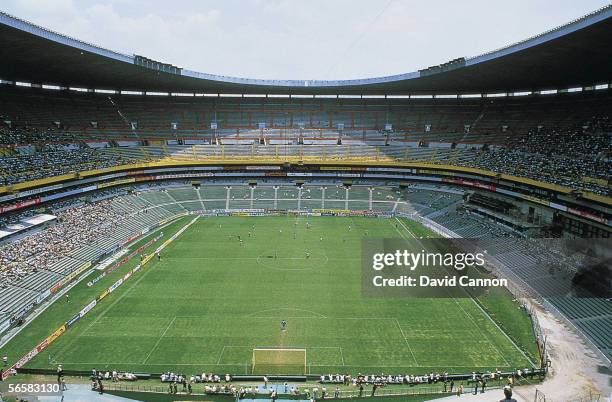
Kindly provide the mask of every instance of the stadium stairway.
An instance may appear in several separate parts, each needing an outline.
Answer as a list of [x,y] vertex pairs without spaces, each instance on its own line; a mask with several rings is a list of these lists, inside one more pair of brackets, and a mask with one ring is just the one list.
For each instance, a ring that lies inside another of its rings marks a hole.
[[27,305],[31,300],[35,300],[38,295],[38,293],[18,287],[7,285],[3,290],[0,296],[0,305],[2,309],[2,313],[10,313],[18,311],[23,307]]
[[18,287],[37,292],[43,292],[48,289],[54,284],[58,282],[62,277],[62,276],[46,270],[42,269],[37,272],[27,276],[23,278],[19,281],[13,283],[13,286]]

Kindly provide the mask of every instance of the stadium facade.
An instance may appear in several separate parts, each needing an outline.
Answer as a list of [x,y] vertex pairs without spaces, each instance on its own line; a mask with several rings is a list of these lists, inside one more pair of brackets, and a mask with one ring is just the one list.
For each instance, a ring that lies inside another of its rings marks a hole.
[[[489,191],[488,197],[509,197],[514,201],[531,200],[529,216],[545,216],[548,224],[584,233],[609,235],[609,145],[603,136],[611,106],[609,61],[611,54],[608,38],[612,22],[612,8],[607,7],[540,35],[496,51],[397,76],[348,81],[267,81],[216,76],[193,72],[138,56],[121,54],[69,38],[2,13],[0,20],[0,56],[12,62],[1,65],[3,119],[6,129],[27,132],[5,140],[7,157],[18,147],[25,154],[34,150],[45,137],[28,137],[27,130],[49,131],[47,142],[74,143],[108,159],[108,154],[120,156],[124,162],[147,162],[156,172],[158,163],[175,168],[188,164],[211,164],[210,154],[234,159],[262,156],[264,165],[284,166],[284,162],[293,162],[310,177],[320,171],[319,154],[342,158],[358,173],[365,169],[361,163],[348,163],[345,155],[401,165],[405,170],[385,178],[391,180],[443,181]],[[22,173],[18,168],[8,169],[0,194],[6,212],[38,201],[23,202],[34,193],[43,201],[48,189],[79,187],[84,175],[103,182],[109,178],[99,170],[42,178],[32,174],[31,166],[25,166]],[[549,147],[571,129],[587,133],[581,138],[572,138],[567,147],[587,148],[591,155],[577,156],[583,149],[568,150],[569,158],[556,148],[547,153],[562,153],[557,159],[535,154],[541,167],[530,166],[530,149],[521,149],[524,156],[511,155],[504,151],[525,142],[529,135]],[[148,174],[141,164],[135,169],[126,165],[118,175]],[[267,173],[261,168],[254,176],[234,160],[232,170],[240,168],[251,180]],[[67,167],[55,173],[83,170],[76,166]],[[29,175],[38,181],[24,180]]]
[[[395,76],[339,81],[301,80],[256,80],[199,73],[136,55],[125,55],[65,36],[5,14],[0,14],[0,57],[10,62],[0,63],[0,218],[4,224],[24,217],[24,211],[53,212],[57,205],[75,200],[98,201],[114,195],[133,198],[116,202],[131,220],[112,241],[98,242],[87,253],[58,259],[48,266],[50,274],[25,288],[27,296],[7,305],[22,288],[20,280],[7,280],[2,330],[10,328],[34,307],[97,262],[157,224],[179,215],[209,210],[254,213],[264,210],[312,210],[339,215],[353,209],[362,214],[401,212],[451,236],[609,238],[612,231],[610,185],[610,134],[612,130],[611,58],[612,5],[562,26],[499,50]],[[611,311],[606,303],[591,301],[597,307],[577,307],[549,304],[578,329],[601,358],[608,361],[612,350],[606,324]],[[138,194],[144,187],[167,188],[166,194],[140,200]],[[527,274],[520,279],[537,295],[543,289]],[[154,211],[139,225],[134,224],[138,207]],[[26,229],[0,231],[9,243]],[[214,196],[203,197],[199,188],[213,188]],[[316,191],[317,196],[305,196],[305,190]],[[326,197],[332,190],[341,195]]]
[[604,62],[610,58],[609,39],[611,8],[605,7],[590,14],[552,30],[501,49],[470,58],[460,58],[413,72],[392,76],[350,80],[327,81],[315,80],[265,80],[220,76],[192,71],[137,55],[123,54],[56,33],[5,14],[0,15],[2,46],[0,56],[11,61],[0,68],[0,76],[6,80],[92,89],[248,94],[270,94],[393,95],[493,93],[547,89],[564,89],[577,86],[586,87],[609,82],[609,69]]

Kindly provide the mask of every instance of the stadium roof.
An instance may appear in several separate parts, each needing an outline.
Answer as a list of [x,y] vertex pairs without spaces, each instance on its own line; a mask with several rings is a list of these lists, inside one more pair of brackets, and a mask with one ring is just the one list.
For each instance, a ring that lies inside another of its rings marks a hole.
[[330,81],[316,80],[263,80],[222,76],[196,72],[157,62],[141,56],[123,54],[56,33],[4,13],[0,13],[0,59],[5,60],[0,66],[0,78],[4,80],[71,87],[122,90],[201,93],[314,94],[390,95],[395,94],[455,94],[530,91],[592,86],[612,81],[610,63],[612,59],[612,6],[607,6],[560,27],[501,49],[470,58],[461,58],[414,72],[391,76],[362,79]]

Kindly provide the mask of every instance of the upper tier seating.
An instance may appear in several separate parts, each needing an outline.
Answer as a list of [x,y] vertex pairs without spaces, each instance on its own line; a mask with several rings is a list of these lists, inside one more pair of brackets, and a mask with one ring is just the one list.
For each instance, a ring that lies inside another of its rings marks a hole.
[[[164,97],[116,95],[85,94],[69,91],[55,91],[0,86],[0,161],[0,186],[76,171],[94,169],[166,157],[178,159],[243,157],[282,158],[286,156],[323,158],[370,157],[475,167],[534,179],[609,196],[610,159],[612,126],[608,117],[612,115],[612,96],[608,90],[550,96],[467,99],[319,99]],[[393,123],[394,133],[383,132],[385,123]],[[266,122],[267,130],[257,129],[258,122]],[[210,130],[211,121],[217,122],[218,130]],[[255,145],[263,134],[265,145]],[[172,122],[178,123],[178,130],[169,129]],[[337,128],[339,123],[345,124],[342,133]],[[343,147],[335,145],[341,136]]]

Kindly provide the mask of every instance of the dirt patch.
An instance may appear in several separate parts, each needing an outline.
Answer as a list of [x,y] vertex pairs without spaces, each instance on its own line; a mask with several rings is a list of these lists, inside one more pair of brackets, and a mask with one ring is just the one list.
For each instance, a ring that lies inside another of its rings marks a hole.
[[612,389],[610,371],[596,356],[593,352],[584,342],[581,337],[571,330],[551,313],[539,307],[535,307],[539,322],[544,333],[547,337],[551,366],[549,374],[541,384],[515,388],[515,398],[526,401],[534,401],[536,389],[546,395],[546,402],[561,402],[575,400],[581,400],[591,393],[601,395],[600,401],[604,401],[611,395]]

